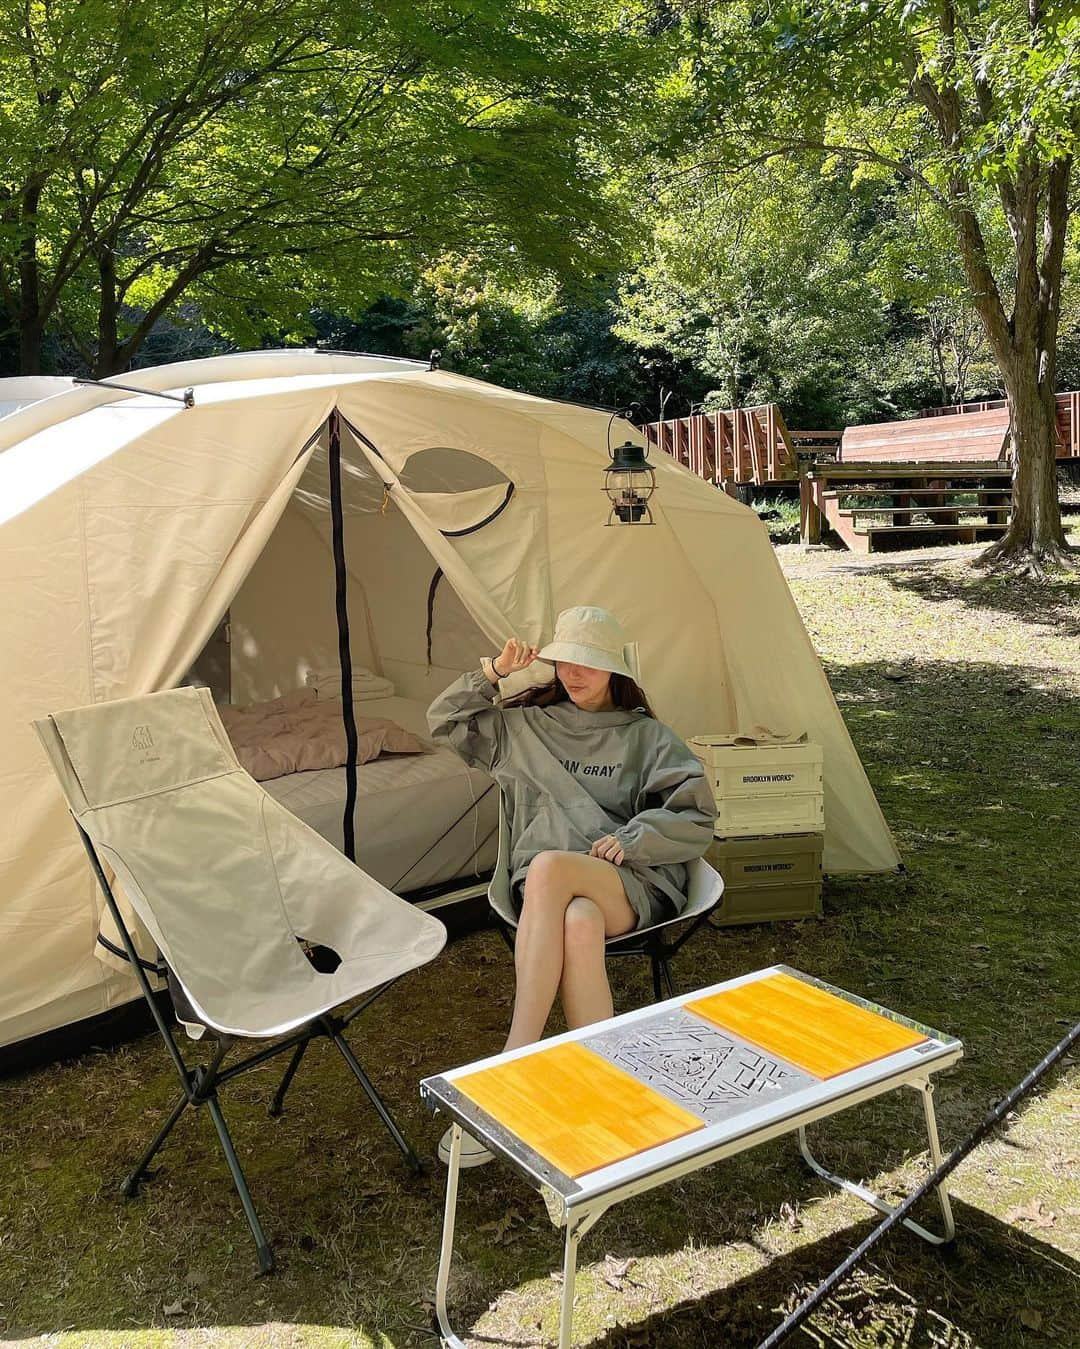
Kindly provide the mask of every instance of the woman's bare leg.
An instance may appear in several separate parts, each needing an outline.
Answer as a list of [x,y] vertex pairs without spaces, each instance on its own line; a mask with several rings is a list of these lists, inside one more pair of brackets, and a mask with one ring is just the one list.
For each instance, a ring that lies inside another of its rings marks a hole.
[[617,869],[609,862],[578,853],[549,851],[539,854],[530,865],[526,876],[524,902],[515,940],[516,990],[514,1012],[506,1049],[512,1049],[536,1041],[542,1036],[553,1002],[563,979],[566,914],[572,900],[579,896],[590,900],[603,916],[605,935],[614,936],[632,929],[637,917],[628,901]]
[[568,1028],[575,1029],[606,1019],[613,1014],[613,1002],[605,964],[605,923],[603,913],[591,899],[579,896],[573,899],[566,910],[564,922],[564,955],[562,976],[559,991]]

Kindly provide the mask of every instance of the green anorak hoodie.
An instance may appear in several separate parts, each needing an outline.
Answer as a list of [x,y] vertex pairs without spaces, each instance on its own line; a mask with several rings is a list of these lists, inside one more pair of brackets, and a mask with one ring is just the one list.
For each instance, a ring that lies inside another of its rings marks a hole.
[[686,907],[687,862],[703,855],[712,841],[717,806],[700,762],[673,730],[643,711],[584,711],[568,700],[550,705],[501,708],[496,702],[496,690],[481,670],[467,672],[433,701],[427,713],[432,739],[451,748],[467,763],[491,773],[503,793],[510,841],[510,893],[524,880],[530,861],[541,851],[552,850],[588,853],[594,840],[611,833],[624,848],[624,862],[618,867],[630,902],[644,927]]

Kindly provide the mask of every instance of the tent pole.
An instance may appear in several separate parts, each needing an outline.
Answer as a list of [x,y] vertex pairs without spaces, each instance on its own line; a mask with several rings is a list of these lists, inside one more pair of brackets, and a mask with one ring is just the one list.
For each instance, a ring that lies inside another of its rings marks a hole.
[[347,577],[345,557],[341,470],[340,418],[336,407],[328,418],[328,458],[336,605],[341,683],[342,715],[346,738],[346,797],[343,819],[343,852],[350,861],[356,862],[354,813],[357,793],[357,760],[358,738],[353,706],[351,653],[347,599]]
[[107,389],[114,389],[125,392],[164,399],[177,402],[188,408],[194,406],[194,388],[186,388],[182,396],[162,391],[143,389],[133,385],[117,383],[113,380],[101,380],[76,376],[72,381],[74,385],[85,386],[92,386]]

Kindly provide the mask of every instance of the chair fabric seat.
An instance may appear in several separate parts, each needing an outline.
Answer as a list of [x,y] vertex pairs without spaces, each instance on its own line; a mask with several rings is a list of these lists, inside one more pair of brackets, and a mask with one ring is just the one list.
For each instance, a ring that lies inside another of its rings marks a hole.
[[[198,1018],[216,1031],[237,1036],[267,1037],[282,1034],[431,960],[446,942],[443,924],[399,898],[350,862],[335,847],[280,806],[239,766],[207,689],[181,689],[57,714],[36,725],[76,816],[175,975]],[[332,973],[320,973],[306,957],[298,939],[332,948],[341,960]]]

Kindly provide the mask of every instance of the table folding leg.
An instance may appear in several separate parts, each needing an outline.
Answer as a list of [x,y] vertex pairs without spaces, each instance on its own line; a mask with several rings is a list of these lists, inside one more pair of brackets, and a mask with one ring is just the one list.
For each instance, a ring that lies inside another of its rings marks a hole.
[[[442,1240],[436,1288],[436,1314],[443,1345],[450,1349],[466,1349],[464,1343],[452,1329],[447,1308],[447,1294],[452,1261],[460,1167],[461,1126],[455,1123],[452,1128]],[[581,1239],[607,1210],[607,1205],[567,1218],[565,1230],[559,1341],[558,1349],[571,1349],[572,1342],[578,1247]]]
[[[814,1173],[831,1184],[859,1198],[883,1214],[890,1215],[896,1207],[868,1188],[831,1172],[819,1162],[810,1150],[805,1125],[798,1128],[798,1141],[802,1157]],[[912,1219],[902,1218],[902,1223],[912,1232],[932,1245],[939,1246],[954,1240],[956,1229],[949,1196],[946,1187],[942,1184],[935,1187],[943,1221],[943,1234],[935,1234]],[[908,1084],[922,1096],[932,1170],[936,1170],[942,1161],[942,1157],[933,1102],[934,1083],[927,1080],[919,1083]]]

